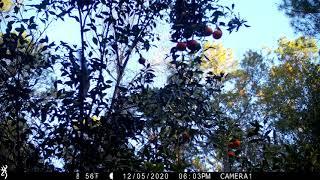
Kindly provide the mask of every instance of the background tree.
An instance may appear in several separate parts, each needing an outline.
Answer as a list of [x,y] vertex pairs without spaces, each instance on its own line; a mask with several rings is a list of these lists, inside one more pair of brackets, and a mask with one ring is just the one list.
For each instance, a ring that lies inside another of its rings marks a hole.
[[233,52],[232,50],[228,48],[224,48],[222,44],[211,43],[208,41],[204,43],[204,47],[203,62],[201,67],[205,70],[210,71],[215,74],[219,74],[222,73],[227,74],[230,72],[234,71],[237,67],[238,64],[234,58]]
[[[264,101],[269,110],[270,116],[279,118],[275,124],[276,128],[280,131],[284,142],[291,145],[296,148],[288,149],[288,151],[294,154],[295,158],[289,153],[287,161],[288,170],[293,169],[299,169],[307,171],[315,171],[320,167],[317,163],[317,148],[319,145],[319,135],[317,134],[319,127],[319,114],[317,113],[319,91],[314,88],[318,85],[319,79],[318,75],[319,69],[318,48],[314,39],[311,39],[302,37],[292,41],[281,39],[279,42],[279,47],[276,52],[278,53],[281,64],[280,66],[271,68],[269,84],[262,91],[264,95]],[[303,166],[296,167],[298,159],[303,160]],[[294,144],[290,144],[293,140]],[[299,151],[304,153],[298,153]]]
[[243,129],[247,131],[246,139],[243,143],[241,157],[238,163],[238,168],[248,170],[281,171],[316,171],[318,165],[316,162],[317,156],[318,136],[312,132],[319,127],[318,115],[316,109],[318,103],[317,92],[314,88],[318,81],[319,62],[317,54],[318,48],[314,39],[302,37],[295,40],[291,41],[284,38],[279,40],[279,46],[273,55],[261,54],[254,52],[248,52],[241,64],[241,69],[235,72],[236,76],[229,76],[231,81],[235,86],[224,95],[226,110],[228,114],[237,119]]
[[14,1],[8,0],[1,0],[0,3],[0,12],[3,12],[1,13],[5,12],[9,12],[12,8],[14,3],[12,2]]
[[320,34],[320,2],[316,0],[283,0],[281,5],[278,7],[282,10],[291,18],[291,23],[294,28],[298,31],[305,33],[306,35],[317,36]]

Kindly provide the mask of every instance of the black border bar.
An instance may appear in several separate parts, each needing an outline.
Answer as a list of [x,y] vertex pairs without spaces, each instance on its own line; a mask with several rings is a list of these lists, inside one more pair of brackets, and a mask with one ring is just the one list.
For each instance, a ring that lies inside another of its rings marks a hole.
[[[287,179],[320,179],[320,172],[315,173],[315,172],[310,173],[306,172],[283,173],[275,172],[194,172],[190,173],[183,172],[179,173],[171,172],[113,172],[113,180],[164,180],[168,179],[185,180],[241,180],[246,179],[251,180],[270,179],[268,180]],[[110,173],[97,173],[93,172],[83,173],[50,173],[52,172],[44,173],[26,173],[20,174],[12,172],[7,172],[7,180],[25,179],[32,180],[36,179],[51,180],[62,180],[66,179],[71,180],[110,180]],[[4,177],[0,176],[0,180],[4,180]]]

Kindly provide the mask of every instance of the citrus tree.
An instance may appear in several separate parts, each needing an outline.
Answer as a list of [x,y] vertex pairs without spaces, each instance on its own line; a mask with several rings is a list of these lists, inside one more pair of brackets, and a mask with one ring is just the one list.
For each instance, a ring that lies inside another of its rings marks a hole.
[[[211,60],[202,58],[204,53],[208,48],[202,47],[200,42],[210,38],[219,39],[222,37],[222,27],[231,32],[246,22],[232,15],[229,7],[215,6],[215,2],[179,1],[175,3],[174,8],[171,12],[170,17],[172,24],[172,30],[171,37],[176,46],[171,49],[170,73],[167,83],[164,87],[151,89],[146,89],[140,93],[131,95],[132,100],[137,104],[137,111],[140,112],[146,121],[146,125],[141,137],[139,140],[144,144],[139,152],[145,161],[144,166],[147,170],[158,171],[168,170],[171,171],[183,171],[210,170],[206,167],[202,167],[200,162],[210,153],[203,148],[211,145],[216,148],[218,143],[213,143],[215,139],[211,139],[222,129],[217,129],[216,126],[227,121],[226,119],[220,118],[221,112],[213,105],[216,98],[216,94],[220,92],[220,81],[225,75],[208,70],[210,71],[204,72],[201,65]],[[228,15],[232,18],[227,24],[219,19]],[[210,27],[216,26],[214,30]]]

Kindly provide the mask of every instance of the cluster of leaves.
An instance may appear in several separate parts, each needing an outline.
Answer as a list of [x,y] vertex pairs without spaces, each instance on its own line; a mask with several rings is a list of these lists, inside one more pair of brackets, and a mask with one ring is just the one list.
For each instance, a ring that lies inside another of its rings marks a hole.
[[203,48],[204,48],[204,52],[202,55],[202,60],[201,69],[206,70],[208,70],[216,74],[224,73],[227,74],[237,69],[237,65],[238,65],[235,59],[234,58],[232,50],[228,48],[229,49],[224,48],[222,44],[211,43],[207,42],[205,42]]
[[192,63],[178,63],[179,67],[175,73],[171,75],[166,86],[159,89],[153,89],[147,90],[137,95],[131,97],[138,105],[138,111],[143,113],[146,123],[145,130],[141,139],[148,139],[147,144],[141,149],[140,153],[147,161],[155,166],[147,166],[147,170],[160,171],[166,170],[175,171],[182,171],[191,165],[191,157],[188,157],[188,153],[194,148],[196,148],[200,145],[204,146],[206,140],[203,140],[203,138],[209,130],[215,127],[217,116],[220,113],[215,110],[211,104],[215,94],[221,89],[217,80],[211,75],[207,76],[206,80],[199,68],[199,64],[192,66]]
[[0,12],[6,12],[10,11],[13,5],[13,4],[12,0],[1,0],[0,3]]
[[[199,37],[204,36],[204,32],[205,28],[208,24],[212,24],[218,26],[228,26],[227,31],[231,32],[236,29],[237,31],[246,21],[241,19],[233,14],[234,3],[231,8],[227,6],[222,6],[217,3],[217,1],[211,0],[207,1],[185,0],[177,0],[170,14],[170,21],[172,24],[172,41],[176,42],[179,40],[188,39],[193,36],[197,36]],[[228,17],[231,19],[226,23],[221,21],[222,17]]]
[[299,0],[283,0],[282,4],[280,4],[279,8],[285,12],[291,19],[291,23],[294,28],[299,32],[302,32],[307,35],[315,36],[319,36],[320,28],[320,3],[319,1]]
[[[177,0],[170,12],[171,34],[171,42],[188,42],[187,46],[191,50],[189,54],[193,54],[201,50],[201,45],[194,39],[199,39],[202,41],[205,36],[211,35],[212,31],[210,26],[215,25],[217,33],[222,34],[220,27],[226,27],[230,34],[234,30],[238,30],[242,25],[249,27],[246,23],[246,21],[237,16],[233,13],[234,5],[233,3],[231,8],[227,6],[222,6],[217,3],[218,2],[213,0],[207,1],[185,0]],[[171,50],[173,60],[176,61],[180,57],[176,53],[178,49],[174,47]],[[221,35],[215,37],[220,39]]]

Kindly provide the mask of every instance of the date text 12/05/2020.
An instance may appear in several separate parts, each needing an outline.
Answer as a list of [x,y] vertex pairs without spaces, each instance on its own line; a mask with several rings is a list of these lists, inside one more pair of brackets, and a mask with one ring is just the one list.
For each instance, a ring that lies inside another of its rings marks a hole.
[[229,179],[252,179],[252,174],[250,173],[241,172],[231,173],[230,172],[226,173],[217,173],[207,172],[187,173],[169,173],[171,172],[165,173],[144,173],[138,172],[140,173],[134,172],[136,173],[125,173],[117,174],[117,177],[126,180],[140,179],[161,180],[171,179],[186,180],[197,180],[218,179],[222,179],[220,180]]

